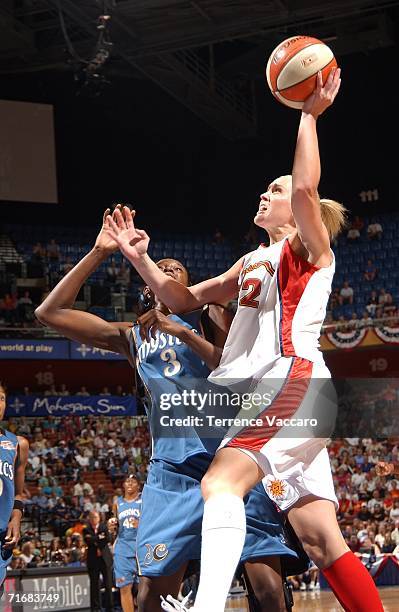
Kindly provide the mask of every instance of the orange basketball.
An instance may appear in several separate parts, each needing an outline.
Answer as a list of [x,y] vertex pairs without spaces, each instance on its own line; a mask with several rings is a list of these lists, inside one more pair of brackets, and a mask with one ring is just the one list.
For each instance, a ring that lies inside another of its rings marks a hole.
[[338,65],[331,49],[324,43],[318,39],[307,36],[295,36],[285,40],[278,45],[270,55],[266,70],[266,76],[269,87],[273,95],[282,103],[292,108],[301,109],[306,98],[315,90],[317,74],[321,70],[324,83],[331,69]]

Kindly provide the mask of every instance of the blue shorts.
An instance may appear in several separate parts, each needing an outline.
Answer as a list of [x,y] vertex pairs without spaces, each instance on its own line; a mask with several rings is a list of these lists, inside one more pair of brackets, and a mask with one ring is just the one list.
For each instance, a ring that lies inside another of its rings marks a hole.
[[6,567],[0,567],[0,599],[4,589],[4,582],[6,577],[7,569]]
[[6,575],[7,571],[7,567],[10,563],[12,559],[12,549],[8,548],[4,548],[4,544],[6,535],[8,530],[1,530],[0,533],[0,586],[3,585]]
[[136,557],[134,556],[126,556],[115,551],[114,558],[114,573],[115,583],[116,587],[121,588],[131,584],[139,582]]
[[[158,460],[151,463],[147,481],[142,494],[142,512],[137,534],[137,557],[139,574],[148,577],[166,576],[174,574],[185,562],[201,558],[201,534],[203,511],[203,502],[200,486],[200,482],[210,464],[210,458],[205,455],[195,455],[182,464],[170,464]],[[280,556],[284,565],[285,560],[290,563],[289,573],[283,570],[287,574],[304,572],[307,568],[308,559],[304,560],[296,549],[289,542],[289,537],[283,526],[284,516],[271,501],[260,483],[245,499],[247,522],[247,535],[241,561],[253,560],[270,556]]]

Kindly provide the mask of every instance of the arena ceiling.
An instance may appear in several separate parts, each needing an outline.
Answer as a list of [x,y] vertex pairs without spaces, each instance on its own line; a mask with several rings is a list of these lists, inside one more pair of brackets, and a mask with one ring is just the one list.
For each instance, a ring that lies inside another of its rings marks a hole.
[[[98,72],[150,79],[231,140],[256,135],[256,113],[253,92],[254,79],[263,78],[263,70],[267,57],[276,44],[288,36],[305,33],[321,38],[331,45],[337,55],[356,52],[368,52],[372,49],[396,45],[399,0],[116,0],[2,0],[0,6],[0,71],[2,75],[48,70],[77,70],[87,67],[103,51],[112,53]],[[106,37],[99,43],[101,14],[111,15],[106,23]]]

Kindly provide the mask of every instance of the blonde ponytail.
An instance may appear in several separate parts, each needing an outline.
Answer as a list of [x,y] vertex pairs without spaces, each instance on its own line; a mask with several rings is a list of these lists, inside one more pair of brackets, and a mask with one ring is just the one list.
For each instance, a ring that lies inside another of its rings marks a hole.
[[331,241],[333,241],[337,236],[347,225],[347,219],[346,215],[347,209],[340,203],[334,200],[325,198],[320,199],[321,214],[322,220],[327,229]]

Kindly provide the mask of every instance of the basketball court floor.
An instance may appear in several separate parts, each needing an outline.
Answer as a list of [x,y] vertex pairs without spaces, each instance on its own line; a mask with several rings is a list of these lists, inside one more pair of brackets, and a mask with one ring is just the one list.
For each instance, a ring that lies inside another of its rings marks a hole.
[[[311,592],[294,592],[294,598],[295,604],[292,612],[342,612],[342,608],[337,602],[333,594],[328,591],[315,591]],[[385,587],[379,589],[380,594],[384,605],[385,612],[399,612],[399,587]]]

